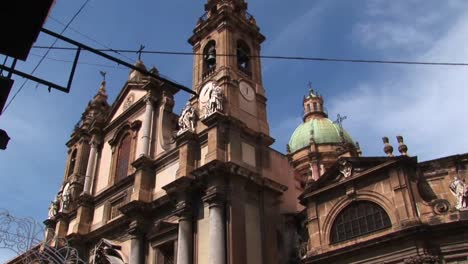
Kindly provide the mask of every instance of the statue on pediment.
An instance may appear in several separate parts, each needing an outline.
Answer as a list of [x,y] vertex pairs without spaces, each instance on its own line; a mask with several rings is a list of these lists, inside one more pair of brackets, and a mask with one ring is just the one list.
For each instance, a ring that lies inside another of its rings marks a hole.
[[188,130],[193,132],[194,130],[195,132],[195,124],[196,114],[195,109],[191,106],[190,102],[187,102],[186,106],[184,107],[178,121],[179,129],[178,133],[177,134],[179,135]]
[[342,175],[346,178],[352,176],[353,168],[351,163],[345,160],[341,161],[340,160],[339,166],[339,170]]
[[461,180],[457,177],[455,177],[455,178],[450,185],[449,188],[452,193],[456,198],[457,199],[457,203],[455,207],[460,210],[467,210],[468,208],[468,186],[465,182],[465,179]]
[[56,216],[59,210],[60,203],[58,197],[59,196],[56,196],[49,206],[48,219],[51,219]]

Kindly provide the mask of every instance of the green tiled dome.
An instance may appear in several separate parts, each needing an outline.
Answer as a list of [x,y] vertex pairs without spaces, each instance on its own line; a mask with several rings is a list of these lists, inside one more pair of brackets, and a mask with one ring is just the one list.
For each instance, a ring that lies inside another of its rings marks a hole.
[[[330,119],[326,118],[321,118],[319,119],[313,119],[309,121],[298,126],[293,133],[289,142],[290,151],[294,152],[309,145],[311,136],[311,131],[313,131],[314,139],[317,144],[326,144],[341,143],[342,141],[340,134],[340,128],[338,124],[333,123]],[[348,133],[343,129],[345,142],[350,143],[354,145],[354,142]]]

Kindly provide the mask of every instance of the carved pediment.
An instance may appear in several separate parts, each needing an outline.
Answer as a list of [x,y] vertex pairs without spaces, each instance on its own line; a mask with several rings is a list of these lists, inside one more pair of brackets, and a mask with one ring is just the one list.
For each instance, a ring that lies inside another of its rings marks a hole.
[[110,117],[110,122],[114,121],[118,117],[128,110],[137,102],[146,95],[147,91],[143,89],[139,86],[127,85],[121,92],[112,106]]

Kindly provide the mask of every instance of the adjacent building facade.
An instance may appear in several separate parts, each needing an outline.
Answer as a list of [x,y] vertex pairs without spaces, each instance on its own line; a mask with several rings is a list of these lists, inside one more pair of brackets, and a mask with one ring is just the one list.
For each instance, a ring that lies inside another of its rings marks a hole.
[[[65,238],[80,251],[80,257],[90,263],[218,264],[331,263],[468,263],[468,236],[464,232],[468,224],[466,172],[468,155],[461,155],[420,163],[408,154],[402,138],[398,137],[400,156],[393,156],[393,149],[386,138],[385,157],[362,157],[359,146],[343,128],[340,117],[336,123],[330,120],[324,108],[324,99],[312,89],[303,100],[305,121],[292,134],[286,155],[273,150],[266,110],[267,99],[261,76],[260,46],[265,39],[243,0],[208,0],[205,6],[206,13],[199,20],[189,40],[195,54],[193,70],[193,90],[199,95],[191,97],[180,114],[173,113],[174,97],[179,88],[132,70],[114,104],[107,102],[106,84],[104,80],[95,97],[91,100],[67,143],[68,153],[63,183],[48,212],[46,240],[61,246],[56,238]],[[143,61],[137,61],[135,66],[146,70]],[[158,74],[157,68],[151,68],[150,72]]]

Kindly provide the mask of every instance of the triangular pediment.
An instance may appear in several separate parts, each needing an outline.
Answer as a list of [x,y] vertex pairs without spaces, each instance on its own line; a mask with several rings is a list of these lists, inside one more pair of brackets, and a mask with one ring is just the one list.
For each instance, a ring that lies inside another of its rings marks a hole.
[[313,182],[308,186],[302,196],[318,191],[336,187],[342,183],[358,179],[358,178],[365,177],[370,174],[374,174],[391,167],[400,162],[407,161],[416,162],[416,158],[400,157],[394,157],[390,158],[386,157],[353,157],[349,158],[341,158],[320,177],[318,181]]
[[112,122],[124,113],[130,109],[145,96],[147,92],[145,87],[148,83],[133,83],[127,82],[117,97],[115,101],[112,105],[110,115],[109,122]]

